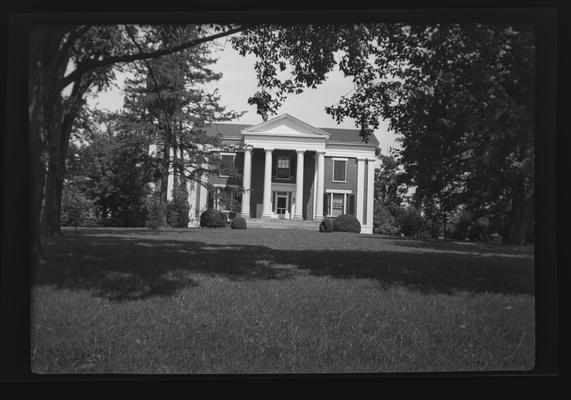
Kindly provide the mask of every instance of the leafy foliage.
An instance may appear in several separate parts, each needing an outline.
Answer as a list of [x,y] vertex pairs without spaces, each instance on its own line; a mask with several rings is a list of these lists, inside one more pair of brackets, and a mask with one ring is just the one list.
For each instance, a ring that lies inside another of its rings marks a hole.
[[[132,123],[147,132],[155,147],[154,155],[160,168],[160,173],[157,180],[161,201],[166,202],[167,181],[171,170],[174,177],[174,187],[185,185],[187,180],[196,179],[203,173],[217,167],[219,163],[218,157],[208,147],[225,148],[219,137],[212,137],[205,134],[204,127],[211,122],[228,120],[240,115],[232,111],[228,112],[219,103],[220,97],[216,91],[210,93],[206,91],[204,84],[220,79],[221,74],[214,73],[209,66],[216,61],[210,57],[211,47],[204,43],[182,53],[167,55],[162,58],[135,65],[133,69],[134,78],[127,81],[126,109]],[[188,226],[187,203],[179,189],[174,189],[178,192],[173,194],[173,202],[168,207],[167,215],[163,216],[163,222],[173,226]]]
[[64,226],[91,226],[95,224],[94,211],[94,204],[84,193],[80,191],[76,185],[68,184],[64,185],[62,198],[61,225]]
[[[59,233],[62,188],[64,180],[66,157],[72,131],[86,103],[86,96],[91,90],[99,91],[109,86],[115,78],[115,72],[122,70],[131,62],[144,59],[156,59],[172,53],[187,51],[195,46],[238,32],[241,28],[234,25],[222,26],[210,24],[198,25],[61,25],[53,25],[38,23],[29,30],[29,107],[33,193],[32,201],[33,205],[32,216],[37,231],[49,236]],[[34,254],[39,251],[40,233],[35,233],[34,238]]]
[[398,217],[398,223],[400,227],[400,232],[405,236],[422,236],[425,226],[425,220],[417,209],[413,205],[402,209]]
[[399,233],[399,228],[397,224],[397,219],[389,210],[384,204],[382,200],[375,200],[374,205],[374,216],[373,220],[374,226],[374,231],[378,233],[390,235],[395,235]]
[[165,212],[166,212],[164,204],[160,200],[156,194],[151,196],[147,200],[147,205],[148,213],[146,221],[146,227],[156,230],[163,227],[162,218]]
[[381,154],[380,153],[381,167],[375,170],[375,177],[374,196],[375,200],[374,205],[374,230],[379,233],[393,235],[399,233],[399,228],[397,222],[397,217],[400,211],[404,196],[407,189],[404,177],[404,172],[399,169],[399,164],[395,157]]
[[188,227],[189,221],[189,211],[190,207],[188,201],[188,191],[184,182],[179,182],[179,186],[173,187],[173,197],[167,206],[167,217],[168,223],[171,227],[184,228]]
[[99,114],[90,124],[85,126],[81,136],[82,142],[71,143],[68,158],[66,176],[69,181],[73,181],[85,195],[93,200],[98,218],[115,218],[120,226],[143,226],[146,215],[146,198],[149,193],[148,185],[156,176],[158,167],[156,161],[148,155],[149,140],[143,133],[133,129],[123,115],[111,114]]
[[323,82],[335,65],[347,76],[352,78],[355,89],[325,110],[339,122],[347,118],[354,119],[365,141],[382,119],[388,119],[391,129],[401,136],[402,151],[398,160],[404,166],[407,180],[416,187],[416,203],[434,217],[443,218],[461,204],[469,205],[477,214],[488,213],[510,215],[509,237],[513,243],[522,242],[525,228],[533,220],[534,144],[534,33],[531,25],[520,25],[468,23],[431,24],[382,23],[353,25],[267,25],[252,28],[233,40],[234,46],[243,54],[257,55],[256,72],[261,90],[254,101],[260,114],[275,113],[287,94],[296,93]]

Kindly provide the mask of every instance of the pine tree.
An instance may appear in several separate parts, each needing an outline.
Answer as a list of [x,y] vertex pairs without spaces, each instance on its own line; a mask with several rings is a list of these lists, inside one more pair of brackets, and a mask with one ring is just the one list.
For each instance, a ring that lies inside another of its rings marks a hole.
[[[151,61],[137,64],[133,71],[135,77],[127,81],[125,108],[135,124],[144,125],[144,129],[151,135],[156,146],[155,156],[160,160],[160,176],[158,180],[157,190],[161,213],[160,226],[168,226],[168,206],[167,195],[169,174],[173,173],[173,201],[179,209],[187,194],[185,188],[188,180],[195,179],[219,161],[209,149],[224,147],[219,138],[206,135],[204,129],[208,124],[218,121],[230,120],[242,114],[231,111],[227,112],[219,103],[220,97],[216,90],[211,93],[206,90],[205,84],[220,79],[222,75],[214,72],[210,67],[215,61],[211,56],[211,44],[203,44],[178,53],[173,54]],[[181,226],[185,220],[180,215],[171,222]],[[164,36],[167,41],[169,30]]]

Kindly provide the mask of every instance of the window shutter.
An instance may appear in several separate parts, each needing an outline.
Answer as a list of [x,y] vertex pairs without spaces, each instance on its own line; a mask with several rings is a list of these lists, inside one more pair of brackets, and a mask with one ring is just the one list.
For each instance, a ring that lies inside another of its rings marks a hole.
[[323,203],[324,207],[323,214],[325,216],[329,215],[330,205],[331,196],[327,193],[324,193],[324,199]]
[[353,194],[348,194],[347,197],[348,205],[347,209],[347,213],[353,215],[355,214],[354,207],[355,199],[355,195]]

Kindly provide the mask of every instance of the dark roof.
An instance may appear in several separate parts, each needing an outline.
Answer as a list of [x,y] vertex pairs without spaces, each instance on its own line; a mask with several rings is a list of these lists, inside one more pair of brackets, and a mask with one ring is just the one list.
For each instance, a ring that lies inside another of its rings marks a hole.
[[[331,142],[354,143],[358,144],[363,142],[363,140],[358,129],[329,128],[318,128],[326,132],[330,135],[329,141]],[[372,145],[379,146],[379,142],[374,135],[371,135],[368,140],[368,144]]]
[[205,128],[207,135],[215,136],[221,134],[225,138],[242,138],[241,130],[251,126],[253,126],[249,124],[212,124]]
[[[215,136],[219,134],[228,139],[233,138],[237,139],[241,138],[241,130],[254,125],[246,124],[218,123],[220,124],[213,124],[205,128],[207,134],[210,135]],[[356,144],[363,143],[361,135],[359,136],[360,131],[357,129],[329,128],[319,128],[330,135],[329,142],[352,143]],[[374,135],[371,135],[367,144],[378,146],[379,142]]]

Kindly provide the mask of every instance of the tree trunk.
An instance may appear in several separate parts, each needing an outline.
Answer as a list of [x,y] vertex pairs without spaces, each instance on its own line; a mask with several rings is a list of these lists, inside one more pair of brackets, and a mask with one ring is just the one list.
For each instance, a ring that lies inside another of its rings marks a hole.
[[66,27],[52,28],[47,32],[41,28],[31,29],[29,37],[29,85],[28,89],[29,97],[29,130],[32,190],[32,205],[33,253],[36,258],[40,258],[42,230],[43,206],[46,197],[47,163],[51,131],[58,120],[59,115],[58,100],[60,96],[55,87],[57,83],[59,73],[63,74],[63,64],[68,62],[65,57],[55,57],[62,39],[67,31]]
[[32,181],[32,225],[33,239],[32,250],[34,255],[39,257],[41,250],[41,235],[40,224],[44,187],[46,171],[43,156],[43,144],[41,131],[44,125],[37,95],[31,93],[29,107],[29,119],[30,123],[29,128],[31,183]]
[[[57,87],[59,80],[64,74],[69,58],[67,53],[59,51],[63,39],[69,28],[64,26],[47,30],[39,28],[32,30],[30,34],[30,52],[29,56],[30,76],[29,84],[30,102],[29,112],[31,153],[32,159],[32,176],[34,189],[33,200],[34,236],[34,248],[39,249],[41,236],[50,236],[59,231],[59,215],[55,207],[57,192],[53,189],[58,170],[57,166],[61,144],[61,132],[62,100],[61,93]],[[54,225],[53,221],[55,214],[58,219]]]
[[178,163],[178,148],[176,138],[173,138],[172,144],[173,156],[172,162],[173,168],[173,183],[172,192],[173,200],[176,195],[178,189],[179,179],[179,175],[180,171]]
[[512,193],[512,202],[511,207],[509,227],[507,241],[510,244],[525,244],[525,234],[530,214],[530,208],[533,203],[533,195],[529,199],[526,195],[524,182],[520,180],[514,187]]
[[51,144],[48,153],[48,165],[45,192],[45,197],[42,227],[43,234],[48,237],[61,234],[60,220],[61,214],[61,203],[65,173],[65,164],[69,147],[69,142],[73,126],[76,118],[83,104],[83,97],[89,87],[89,81],[75,82],[70,96],[66,101],[68,105],[67,113],[62,116],[63,98],[59,97],[59,102],[54,105],[55,113],[59,118],[53,119],[53,123],[49,125],[50,129],[49,136]]
[[160,223],[162,227],[167,227],[167,205],[168,181],[170,161],[170,148],[169,144],[165,142],[163,149],[163,155],[161,169],[161,179],[159,191],[159,200],[160,204],[161,216]]
[[446,234],[447,218],[447,214],[445,213],[442,214],[443,228],[443,235],[445,242],[447,238]]

